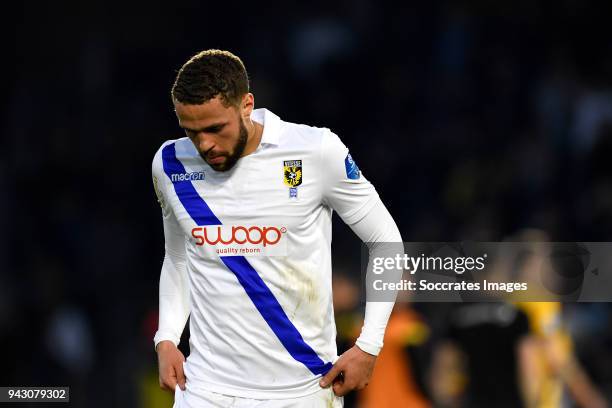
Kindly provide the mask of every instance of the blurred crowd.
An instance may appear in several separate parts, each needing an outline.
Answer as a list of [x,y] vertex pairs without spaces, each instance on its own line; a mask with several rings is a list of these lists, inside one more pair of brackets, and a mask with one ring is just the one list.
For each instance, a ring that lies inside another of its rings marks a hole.
[[[413,5],[371,0],[311,1],[306,4],[204,3],[193,0],[163,4],[95,0],[87,2],[15,3],[15,12],[3,14],[5,84],[3,88],[0,148],[0,306],[0,345],[4,352],[0,385],[70,385],[74,407],[170,407],[171,397],[158,389],[152,338],[157,322],[157,286],[163,254],[163,237],[160,214],[151,183],[150,162],[161,141],[181,137],[168,93],[177,70],[193,53],[206,48],[230,49],[242,58],[250,74],[256,107],[267,107],[285,120],[332,128],[343,140],[366,177],[371,180],[396,220],[405,241],[497,241],[526,228],[539,229],[554,241],[611,241],[612,222],[612,72],[612,33],[609,28],[609,6],[576,0],[554,2],[486,1],[431,1]],[[385,406],[381,383],[414,406],[604,406],[612,397],[612,309],[608,303],[527,305],[401,304],[387,330],[387,356],[381,356],[368,393],[348,396],[346,406]],[[355,299],[359,260],[352,256],[359,244],[348,228],[336,219],[333,246],[339,296],[337,305],[340,349],[353,342],[362,306]],[[497,316],[475,322],[465,316]]]

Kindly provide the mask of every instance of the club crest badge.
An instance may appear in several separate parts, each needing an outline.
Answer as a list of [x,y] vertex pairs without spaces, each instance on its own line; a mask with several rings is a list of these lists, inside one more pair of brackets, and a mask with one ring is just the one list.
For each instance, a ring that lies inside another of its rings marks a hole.
[[297,199],[298,195],[298,191],[297,187],[302,184],[302,160],[291,160],[283,162],[283,183],[289,187],[289,199]]
[[302,184],[302,160],[290,160],[283,162],[283,178],[284,184],[291,188],[297,187]]

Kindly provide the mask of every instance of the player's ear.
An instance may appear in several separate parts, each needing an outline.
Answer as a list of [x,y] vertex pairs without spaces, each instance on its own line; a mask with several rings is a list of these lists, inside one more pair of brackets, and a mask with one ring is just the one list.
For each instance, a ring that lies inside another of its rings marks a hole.
[[240,106],[241,116],[246,119],[250,118],[250,116],[254,108],[254,95],[251,93],[246,93],[243,97]]

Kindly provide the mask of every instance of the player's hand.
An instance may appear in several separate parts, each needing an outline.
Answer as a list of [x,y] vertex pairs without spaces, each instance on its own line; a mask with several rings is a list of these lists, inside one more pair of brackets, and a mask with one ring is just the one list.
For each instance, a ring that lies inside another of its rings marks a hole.
[[363,351],[354,345],[352,348],[343,353],[328,373],[324,376],[320,382],[320,386],[325,388],[331,385],[336,396],[343,396],[352,390],[360,390],[366,387],[372,374],[376,359],[376,356],[370,354]]
[[170,341],[163,341],[158,344],[157,349],[159,372],[159,381],[160,387],[164,390],[174,392],[177,382],[181,389],[185,391],[185,382],[186,380],[183,369],[183,364],[185,358],[181,351]]

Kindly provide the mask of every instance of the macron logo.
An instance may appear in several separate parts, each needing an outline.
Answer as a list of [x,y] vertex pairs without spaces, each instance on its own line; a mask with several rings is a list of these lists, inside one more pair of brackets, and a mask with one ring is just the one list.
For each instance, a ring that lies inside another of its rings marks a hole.
[[186,181],[191,181],[204,180],[205,178],[205,174],[202,170],[201,172],[197,172],[174,174],[171,175],[171,181],[173,182]]

